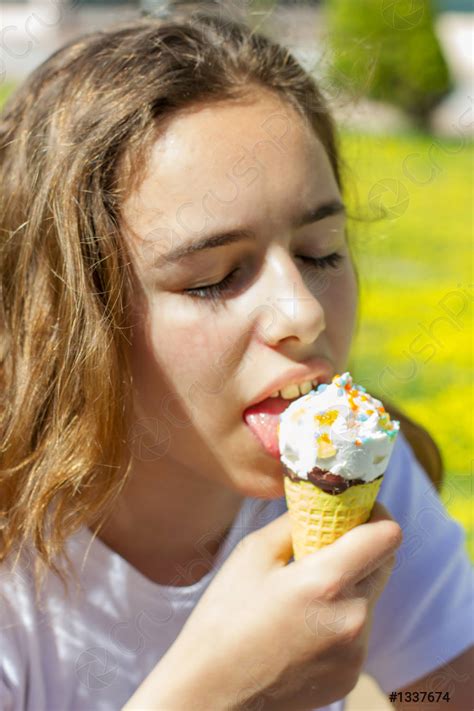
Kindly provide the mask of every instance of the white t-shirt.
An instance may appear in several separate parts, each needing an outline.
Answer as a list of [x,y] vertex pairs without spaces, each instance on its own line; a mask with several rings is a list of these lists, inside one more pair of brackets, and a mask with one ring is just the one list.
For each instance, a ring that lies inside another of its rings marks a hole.
[[[48,577],[45,589],[43,610],[36,608],[31,578],[31,568],[26,565],[12,574],[5,564],[0,568],[0,711],[117,711],[131,696],[173,642],[205,589],[238,541],[249,532],[262,526],[286,510],[284,498],[270,501],[246,497],[212,569],[198,582],[185,587],[159,585],[148,579],[84,528],[67,542],[71,558],[80,568],[86,549],[91,544],[80,576],[83,592],[71,585],[71,600],[66,602],[60,581],[53,574]],[[389,509],[404,530],[404,540],[398,552],[394,571],[376,606],[365,671],[372,676],[386,693],[402,688],[463,652],[474,640],[473,571],[464,546],[465,537],[461,526],[449,516],[405,439],[400,434],[378,497]],[[206,543],[204,539],[191,567],[202,565]],[[325,711],[342,711],[344,704],[343,699],[325,707]]]

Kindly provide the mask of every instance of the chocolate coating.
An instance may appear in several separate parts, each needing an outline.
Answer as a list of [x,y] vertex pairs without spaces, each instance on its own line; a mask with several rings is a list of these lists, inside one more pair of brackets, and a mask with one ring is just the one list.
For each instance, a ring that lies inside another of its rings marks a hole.
[[[352,486],[367,483],[361,479],[356,479],[348,480],[331,472],[315,467],[307,475],[308,480],[327,493],[332,494],[339,494]],[[291,470],[282,463],[284,474],[294,481],[306,481],[306,479],[299,477]],[[375,479],[380,479],[383,475],[381,475]]]

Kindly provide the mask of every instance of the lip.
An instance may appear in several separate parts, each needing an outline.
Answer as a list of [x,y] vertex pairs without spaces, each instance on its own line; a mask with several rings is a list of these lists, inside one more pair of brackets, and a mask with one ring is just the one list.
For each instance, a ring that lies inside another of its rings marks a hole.
[[318,379],[318,383],[330,383],[334,374],[334,368],[329,359],[319,356],[291,368],[287,370],[274,379],[247,404],[246,409],[269,398],[272,393],[282,389],[287,385],[295,383],[298,384],[304,381]]

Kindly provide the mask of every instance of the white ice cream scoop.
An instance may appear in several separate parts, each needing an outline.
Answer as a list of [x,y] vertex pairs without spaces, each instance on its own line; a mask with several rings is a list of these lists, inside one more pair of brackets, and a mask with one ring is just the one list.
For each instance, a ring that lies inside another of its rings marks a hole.
[[281,462],[299,478],[304,479],[316,468],[339,476],[347,480],[359,479],[365,482],[374,480],[385,472],[399,429],[399,422],[391,419],[380,401],[368,394],[363,386],[355,385],[349,372],[335,376],[329,385],[323,384],[293,402],[280,416],[278,433]]

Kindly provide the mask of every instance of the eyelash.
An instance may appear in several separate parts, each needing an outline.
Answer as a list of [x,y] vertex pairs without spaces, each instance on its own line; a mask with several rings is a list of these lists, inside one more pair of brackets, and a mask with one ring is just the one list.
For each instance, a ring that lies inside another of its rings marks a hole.
[[[192,298],[205,299],[211,300],[215,302],[220,300],[223,294],[233,283],[236,273],[240,271],[240,267],[237,267],[222,280],[216,284],[184,290],[184,293]],[[335,267],[345,258],[339,253],[335,252],[323,257],[313,258],[315,257],[300,256],[299,258],[309,263],[315,268],[322,269],[326,269],[330,267]]]

